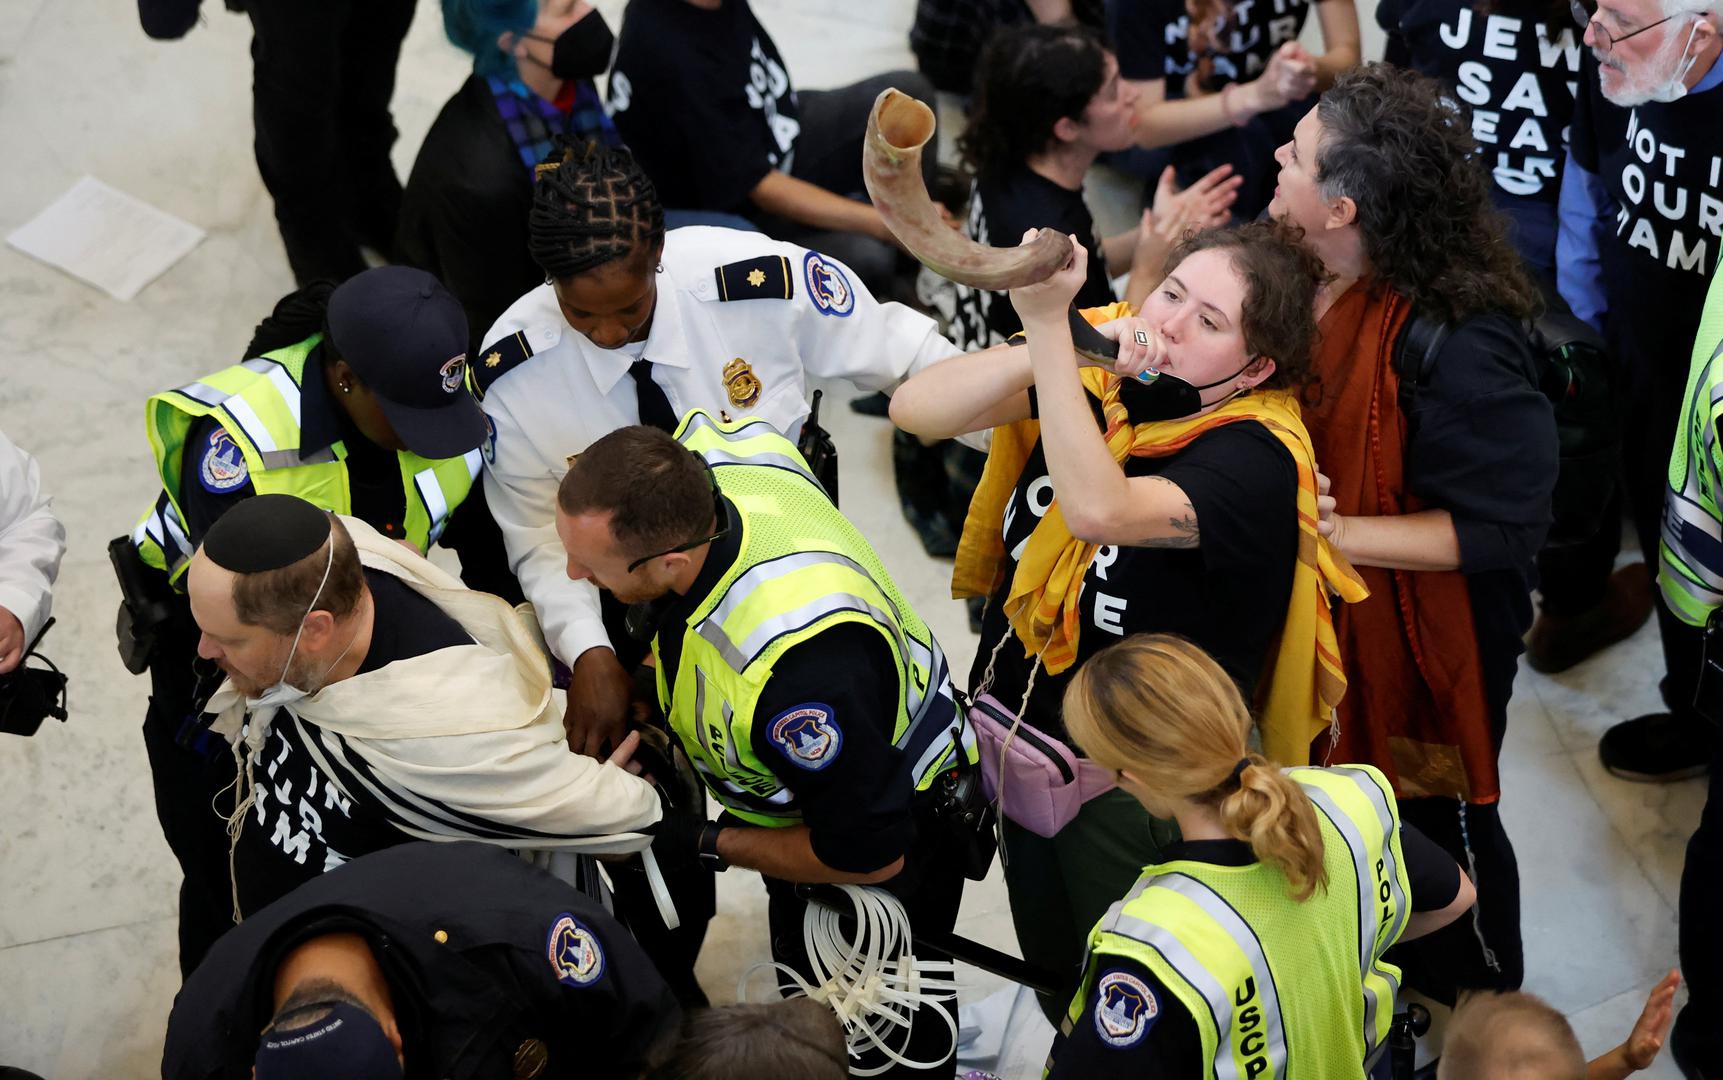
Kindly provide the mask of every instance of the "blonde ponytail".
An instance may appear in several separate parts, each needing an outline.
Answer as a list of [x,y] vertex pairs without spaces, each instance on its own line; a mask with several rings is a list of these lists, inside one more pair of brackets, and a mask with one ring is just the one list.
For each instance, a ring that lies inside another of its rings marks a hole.
[[1322,838],[1314,809],[1306,793],[1273,763],[1247,750],[1252,720],[1235,682],[1200,647],[1175,635],[1138,634],[1093,656],[1076,671],[1064,696],[1063,717],[1067,732],[1089,758],[1106,769],[1126,770],[1159,798],[1187,800],[1215,807],[1228,834],[1249,844],[1258,858],[1286,874],[1292,898],[1302,902],[1327,885]]
[[1315,811],[1303,789],[1279,769],[1257,755],[1249,755],[1249,764],[1239,775],[1236,789],[1222,796],[1218,810],[1223,826],[1229,835],[1247,842],[1258,859],[1281,870],[1288,879],[1292,897],[1301,902],[1310,898],[1318,887],[1328,887],[1323,845]]

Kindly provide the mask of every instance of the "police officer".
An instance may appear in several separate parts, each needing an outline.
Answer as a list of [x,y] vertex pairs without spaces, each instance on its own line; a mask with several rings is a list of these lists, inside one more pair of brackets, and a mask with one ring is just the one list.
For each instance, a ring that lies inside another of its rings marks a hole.
[[[675,437],[646,425],[623,428],[599,439],[577,457],[558,488],[556,525],[571,580],[592,582],[630,606],[629,629],[652,637],[658,701],[681,748],[725,812],[717,823],[698,815],[666,816],[653,849],[669,865],[694,857],[716,871],[733,864],[758,870],[766,878],[774,957],[807,973],[798,883],[880,883],[903,899],[912,925],[926,931],[952,928],[966,869],[978,876],[971,837],[940,819],[941,800],[976,760],[973,737],[955,706],[944,655],[861,534],[833,505],[793,445],[763,419],[726,422],[698,409],[685,417]],[[925,1019],[914,1026],[908,1057],[938,1061],[948,1029]]]
[[514,856],[488,845],[415,843],[367,855],[317,878],[258,912],[218,943],[180,991],[169,1018],[162,1070],[164,1080],[402,1077],[516,1077],[525,1080],[634,1078],[652,1045],[676,1031],[681,1010],[637,946],[597,902]]
[[637,422],[672,430],[680,414],[699,407],[721,418],[751,416],[796,439],[809,410],[808,375],[845,378],[868,390],[890,389],[910,373],[957,352],[930,319],[896,303],[878,303],[843,264],[812,251],[750,233],[706,227],[665,231],[663,211],[651,182],[626,150],[562,142],[540,169],[531,218],[531,250],[548,281],[516,302],[492,329],[472,369],[493,431],[486,447],[486,497],[507,546],[509,562],[538,615],[552,653],[573,669],[566,722],[572,748],[595,756],[620,739],[634,687],[601,615],[599,595],[588,583],[567,581],[553,529],[552,503],[568,460],[604,434]]
[[233,779],[229,751],[198,722],[202,704],[220,681],[215,668],[197,661],[198,632],[185,601],[183,574],[204,533],[228,508],[257,493],[293,494],[325,510],[355,516],[423,552],[435,540],[477,479],[485,418],[464,385],[467,332],[461,306],[431,275],[403,267],[368,270],[333,290],[317,285],[289,295],[259,327],[242,363],[148,399],[146,426],[164,487],[131,536],[109,546],[123,589],[121,652],[132,672],[151,671],[151,700],[143,730],[164,834],[187,875],[181,891],[181,970],[188,973],[229,919],[225,890],[206,897],[194,882],[226,881],[228,844],[209,797]]
[[1091,760],[1118,774],[1120,785],[1157,817],[1177,819],[1182,835],[1091,931],[1084,974],[1053,1048],[1050,1077],[1092,1080],[1148,1076],[1369,1075],[1385,1051],[1401,972],[1382,957],[1391,944],[1422,936],[1455,920],[1472,905],[1476,893],[1454,860],[1414,828],[1401,825],[1392,789],[1379,771],[1369,765],[1282,770],[1247,750],[1252,720],[1233,679],[1199,647],[1178,636],[1140,633],[1095,655],[1077,671],[1065,693],[1066,729]]

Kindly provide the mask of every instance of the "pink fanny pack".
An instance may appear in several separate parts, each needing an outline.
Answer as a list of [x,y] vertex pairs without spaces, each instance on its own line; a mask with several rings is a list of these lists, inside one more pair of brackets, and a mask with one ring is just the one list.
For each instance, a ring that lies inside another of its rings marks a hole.
[[1076,754],[1065,743],[1036,729],[1009,710],[990,694],[985,692],[972,702],[967,713],[976,733],[985,793],[998,803],[1001,814],[1041,837],[1053,837],[1077,815],[1084,803],[1117,787],[1111,772]]

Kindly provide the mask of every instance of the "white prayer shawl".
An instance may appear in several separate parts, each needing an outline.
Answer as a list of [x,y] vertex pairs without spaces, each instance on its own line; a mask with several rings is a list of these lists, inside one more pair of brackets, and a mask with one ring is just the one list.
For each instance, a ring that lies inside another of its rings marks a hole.
[[[564,694],[552,687],[547,655],[529,609],[514,610],[495,595],[470,590],[429,561],[353,517],[342,517],[365,567],[390,573],[454,618],[478,642],[403,660],[336,682],[286,707],[288,723],[303,720],[321,731],[299,728],[322,773],[352,800],[385,805],[404,832],[429,840],[475,839],[510,848],[610,854],[638,851],[651,844],[646,830],[661,818],[661,802],[649,783],[616,766],[569,751],[563,732]],[[246,713],[244,696],[227,680],[210,701],[209,710],[219,715],[212,727],[237,744]],[[247,785],[277,709],[254,712],[245,731],[242,778]],[[370,779],[341,765],[332,735],[364,759]],[[251,797],[247,794],[229,827],[235,842]]]

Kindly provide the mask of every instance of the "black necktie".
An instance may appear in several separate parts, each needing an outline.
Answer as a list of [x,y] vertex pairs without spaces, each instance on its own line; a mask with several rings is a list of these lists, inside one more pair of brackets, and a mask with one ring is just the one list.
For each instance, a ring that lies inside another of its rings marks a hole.
[[665,392],[653,379],[651,373],[652,363],[641,358],[630,365],[629,374],[636,382],[639,419],[641,423],[655,427],[673,434],[677,426],[677,418]]

